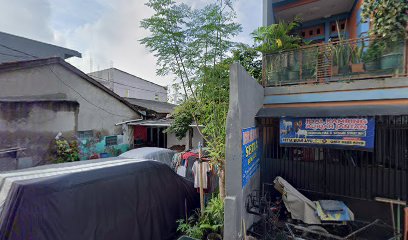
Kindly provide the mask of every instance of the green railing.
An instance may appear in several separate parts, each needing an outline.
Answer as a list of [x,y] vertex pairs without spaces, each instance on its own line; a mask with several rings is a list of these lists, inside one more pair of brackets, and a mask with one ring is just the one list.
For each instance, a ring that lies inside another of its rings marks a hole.
[[390,42],[385,43],[380,40],[375,40],[366,38],[357,39],[333,42],[304,46],[298,49],[271,54],[264,55],[263,60],[263,80],[264,86],[275,86],[299,84],[312,83],[320,83],[336,81],[343,81],[406,76],[407,72],[407,45],[406,41]]

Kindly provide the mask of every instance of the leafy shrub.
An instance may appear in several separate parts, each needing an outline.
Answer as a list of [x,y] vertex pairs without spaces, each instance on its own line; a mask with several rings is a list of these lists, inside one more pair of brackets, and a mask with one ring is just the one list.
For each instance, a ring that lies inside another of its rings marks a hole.
[[79,152],[78,143],[76,140],[70,141],[70,142],[64,139],[57,139],[55,143],[57,148],[56,151],[56,162],[59,163],[68,162],[79,161]]
[[213,197],[209,202],[201,217],[199,211],[196,211],[195,214],[188,219],[187,220],[183,219],[177,221],[179,224],[178,231],[190,237],[201,239],[205,238],[207,234],[212,233],[222,234],[223,230],[224,222],[224,204],[222,199],[217,195],[217,197]]

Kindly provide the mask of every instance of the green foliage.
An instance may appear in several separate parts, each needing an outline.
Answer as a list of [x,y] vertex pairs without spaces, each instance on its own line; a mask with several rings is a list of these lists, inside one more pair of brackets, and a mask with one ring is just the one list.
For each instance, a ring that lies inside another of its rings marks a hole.
[[340,27],[338,21],[336,21],[336,27],[338,36],[338,40],[334,42],[330,42],[328,46],[333,54],[333,65],[341,67],[348,66],[351,61],[352,56],[352,52],[353,50],[349,42],[346,41],[346,38],[341,31],[339,31]]
[[198,211],[187,220],[182,219],[177,221],[179,225],[177,230],[190,237],[201,239],[208,233],[216,233],[221,234],[223,230],[224,218],[224,207],[223,200],[219,197],[213,197],[209,202],[201,217]]
[[189,100],[187,100],[182,104],[176,107],[174,113],[173,111],[174,120],[172,124],[165,132],[174,133],[179,140],[180,140],[186,136],[186,134],[190,128],[190,126],[193,122],[193,118],[191,113],[194,103],[193,101]]
[[56,147],[56,163],[79,161],[79,153],[78,142],[74,140],[69,142],[67,140],[63,139],[59,139],[55,141]]
[[351,47],[351,62],[355,64],[361,63],[364,51],[365,46],[364,41],[360,44],[362,45],[356,45]]
[[302,38],[292,32],[299,26],[299,20],[295,20],[295,21],[288,23],[282,21],[276,24],[265,26],[260,27],[252,33],[254,40],[257,45],[255,47],[256,50],[261,52],[264,54],[269,54],[277,52],[282,51],[299,48],[302,42]]
[[239,62],[251,76],[260,82],[261,82],[262,78],[262,62],[261,57],[258,51],[244,44],[238,44],[236,48],[232,51],[232,58],[230,58],[232,64],[234,62]]
[[405,0],[364,0],[362,7],[362,22],[370,21],[370,28],[369,32],[370,36],[374,37],[378,37],[392,42],[399,41],[406,38],[407,35],[406,28],[408,17],[407,13],[408,9],[408,2]]
[[362,59],[365,63],[379,61],[381,57],[385,47],[384,44],[379,43],[379,41],[373,41],[368,48],[367,51],[364,52],[362,56]]
[[234,45],[229,39],[238,34],[241,30],[241,26],[233,21],[236,17],[229,1],[225,1],[220,4],[216,1],[212,4],[207,5],[201,9],[193,10],[185,4],[179,4],[171,0],[150,0],[146,5],[154,10],[154,15],[141,21],[141,26],[150,31],[150,36],[141,39],[141,43],[145,45],[157,57],[158,75],[175,74],[181,81],[185,95],[195,97],[195,80],[202,75],[204,68],[211,64],[213,65],[224,60],[226,52]]
[[[234,21],[236,17],[230,1],[215,1],[199,9],[193,10],[185,4],[179,4],[171,0],[150,0],[146,5],[153,9],[155,13],[152,17],[142,20],[141,26],[150,31],[150,35],[140,41],[158,57],[158,74],[163,75],[171,73],[177,76],[181,81],[185,95],[184,102],[177,108],[173,115],[174,121],[168,132],[174,132],[178,138],[184,137],[189,125],[194,122],[205,127],[198,129],[206,141],[213,164],[218,166],[219,170],[223,171],[225,156],[225,127],[229,96],[229,64],[233,61],[227,57],[235,43],[230,40],[241,31],[241,26]],[[250,56],[242,56],[245,62],[247,57],[255,56],[251,52]]]

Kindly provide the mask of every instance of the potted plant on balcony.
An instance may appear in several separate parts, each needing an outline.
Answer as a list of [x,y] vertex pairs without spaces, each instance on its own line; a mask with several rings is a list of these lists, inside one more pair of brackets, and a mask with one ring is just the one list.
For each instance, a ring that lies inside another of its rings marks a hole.
[[353,73],[358,73],[365,72],[364,67],[364,63],[362,62],[362,58],[364,50],[364,40],[359,47],[357,44],[356,46],[352,46],[351,59],[351,69]]
[[351,55],[352,49],[350,44],[346,39],[342,32],[340,30],[339,23],[337,20],[336,23],[338,36],[338,40],[334,42],[329,42],[328,49],[330,49],[332,53],[333,60],[332,71],[332,75],[337,75],[341,74],[341,75],[345,74],[349,72],[349,67],[351,60]]
[[349,43],[347,42],[338,42],[330,46],[332,50],[333,56],[333,60],[332,73],[333,75],[337,75],[341,74],[341,75],[345,74],[349,72],[349,64],[351,60],[351,48]]
[[272,81],[277,82],[288,80],[288,71],[287,71],[290,53],[289,51],[295,49],[299,48],[303,39],[296,34],[294,34],[294,29],[298,27],[300,22],[297,17],[294,21],[287,23],[282,21],[276,24],[260,27],[252,33],[255,44],[254,49],[262,53],[267,60],[267,64],[273,64],[273,66],[267,66],[267,75]]

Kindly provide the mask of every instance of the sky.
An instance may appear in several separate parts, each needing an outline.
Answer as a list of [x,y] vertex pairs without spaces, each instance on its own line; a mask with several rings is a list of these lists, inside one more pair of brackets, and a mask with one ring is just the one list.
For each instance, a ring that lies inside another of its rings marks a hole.
[[[175,77],[169,76],[156,76],[156,59],[145,47],[139,43],[140,39],[148,35],[147,31],[140,27],[140,21],[154,13],[145,4],[148,0],[0,0],[0,5],[2,9],[0,16],[0,31],[41,41],[76,50],[82,53],[82,58],[73,58],[66,60],[86,73],[108,68],[112,66],[161,85],[167,86],[173,83]],[[233,40],[239,42],[252,43],[250,33],[262,23],[262,0],[235,0],[234,8],[237,13],[237,22],[243,26],[243,32]],[[195,8],[199,7],[212,2],[212,0],[175,0],[184,2]]]

